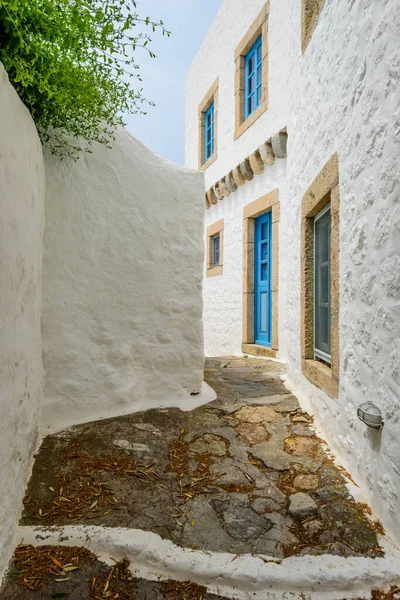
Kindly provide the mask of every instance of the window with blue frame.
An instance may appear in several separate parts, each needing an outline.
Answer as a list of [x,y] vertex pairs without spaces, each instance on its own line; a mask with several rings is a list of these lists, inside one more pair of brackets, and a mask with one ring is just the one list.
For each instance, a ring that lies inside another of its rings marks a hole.
[[207,227],[207,242],[206,246],[207,262],[206,276],[208,277],[216,275],[222,275],[223,271],[223,244],[224,220],[223,218]]
[[214,102],[211,103],[205,114],[205,152],[204,150],[205,161],[212,157],[214,153],[214,142],[215,138],[214,131],[215,122],[214,115]]
[[262,97],[262,36],[260,36],[245,57],[245,120],[260,106]]
[[213,266],[219,266],[220,264],[220,234],[214,236],[212,242],[212,260]]

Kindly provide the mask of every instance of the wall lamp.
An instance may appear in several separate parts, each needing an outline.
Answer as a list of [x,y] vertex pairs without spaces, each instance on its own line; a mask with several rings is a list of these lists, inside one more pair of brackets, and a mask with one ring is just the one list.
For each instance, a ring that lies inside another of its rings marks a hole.
[[384,424],[381,411],[376,405],[371,402],[365,402],[358,407],[357,412],[358,418],[369,427],[376,429],[380,429]]

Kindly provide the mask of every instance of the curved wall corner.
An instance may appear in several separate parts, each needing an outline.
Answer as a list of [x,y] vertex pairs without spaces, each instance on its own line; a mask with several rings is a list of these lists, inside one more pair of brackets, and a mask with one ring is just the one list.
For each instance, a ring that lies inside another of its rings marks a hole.
[[190,393],[199,393],[203,376],[202,282],[203,254],[204,183],[203,174],[171,163],[154,154],[121,127],[118,131],[112,151],[97,145],[91,154],[82,155],[77,162],[46,156],[46,217],[42,327],[45,376],[44,424],[56,429],[77,422],[169,404],[185,407],[190,400]]
[[38,442],[40,410],[43,377],[40,324],[41,312],[41,272],[44,222],[44,169],[42,147],[34,124],[27,109],[22,103],[10,83],[6,72],[0,63],[0,314],[0,490],[0,577],[3,572],[13,549],[14,535],[34,451]]

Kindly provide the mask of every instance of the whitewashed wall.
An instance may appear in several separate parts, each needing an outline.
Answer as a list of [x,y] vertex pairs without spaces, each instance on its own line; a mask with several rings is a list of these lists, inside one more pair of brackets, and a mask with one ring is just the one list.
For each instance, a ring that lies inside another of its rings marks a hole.
[[60,426],[97,417],[154,407],[162,403],[186,405],[191,393],[199,391],[203,377],[202,294],[204,183],[203,174],[173,164],[154,154],[125,130],[120,129],[112,150],[97,146],[92,155],[86,155],[75,162],[46,156],[46,219],[43,300],[43,356],[46,375],[44,409],[45,425]]
[[186,124],[185,165],[194,168],[198,168],[198,106],[218,76],[219,78],[218,151],[218,159],[204,172],[207,189],[221,178],[265,141],[287,125],[288,101],[287,88],[291,74],[290,64],[293,51],[290,45],[289,34],[289,11],[287,1],[272,2],[273,9],[270,13],[269,24],[269,109],[258,119],[256,124],[251,127],[234,142],[233,136],[235,123],[234,84],[234,52],[237,46],[265,4],[265,0],[225,0],[200,49],[187,75],[186,84]]
[[[292,50],[289,44],[289,23],[287,2],[275,4],[269,18],[269,109],[235,142],[233,138],[235,120],[234,89],[234,51],[264,5],[266,0],[226,0],[209,31],[187,75],[186,88],[186,164],[195,169],[198,165],[198,106],[217,77],[219,78],[218,158],[205,172],[206,189],[216,182],[269,138],[288,124],[288,99],[287,88],[291,70]],[[285,204],[286,182],[286,161],[277,159],[275,165],[266,168],[262,176],[257,176],[223,201],[206,212],[205,227],[224,217],[224,275],[204,279],[204,303],[205,351],[207,355],[236,354],[241,353],[242,331],[242,232],[243,206],[276,188],[280,189],[280,202]],[[285,277],[282,273],[279,291],[279,310],[284,311],[285,295]],[[280,358],[286,358],[285,339],[280,335]],[[285,234],[280,227],[280,236]]]
[[[289,203],[292,208],[283,214],[281,226],[294,234],[286,237],[284,265],[289,280],[299,282],[299,234],[300,204],[303,193],[333,152],[338,151],[340,174],[340,360],[340,398],[334,401],[302,377],[299,352],[300,304],[299,285],[288,286],[286,328],[289,373],[292,384],[311,405],[326,436],[370,496],[371,503],[392,533],[400,540],[400,186],[400,51],[400,5],[398,0],[386,0],[379,3],[369,0],[326,0],[320,15],[320,19],[303,59],[300,54],[300,2],[290,14],[292,43],[297,47],[298,55],[295,84],[290,103],[291,116],[289,133],[288,174]],[[369,431],[356,417],[356,408],[362,402],[370,399],[382,408],[386,423],[382,432]]]
[[[204,310],[205,352],[207,356],[217,356],[233,354],[241,354],[242,336],[243,253],[243,207],[254,200],[271,191],[278,188],[280,196],[280,202],[285,202],[286,192],[286,160],[277,160],[272,167],[267,167],[261,176],[256,176],[236,192],[216,205],[206,212],[206,227],[219,219],[224,218],[223,274],[204,278]],[[285,278],[283,275],[279,283],[279,292],[278,297],[279,311],[285,311]],[[284,359],[286,355],[286,346],[283,329],[283,321],[279,322],[279,356]],[[279,236],[284,235],[284,231],[279,227]],[[206,233],[203,243],[206,244]]]
[[[400,294],[400,94],[400,6],[397,0],[383,0],[378,4],[372,0],[325,0],[317,26],[305,55],[301,55],[301,0],[271,1],[269,28],[269,86],[270,108],[234,143],[233,51],[263,6],[263,0],[226,0],[192,65],[187,80],[186,165],[195,167],[197,163],[197,107],[216,77],[220,77],[218,140],[218,159],[206,172],[207,189],[282,127],[288,126],[289,141],[287,166],[281,161],[206,212],[206,226],[223,217],[225,221],[224,275],[205,279],[204,289],[206,353],[240,353],[241,327],[242,246],[242,206],[277,186],[281,189],[279,311],[280,356],[288,361],[289,384],[316,416],[317,422],[342,460],[369,495],[370,502],[390,532],[400,540]],[[301,203],[304,192],[334,152],[339,153],[341,208],[340,243],[340,337],[341,367],[339,400],[333,400],[302,376],[300,356],[300,225]],[[356,407],[364,400],[374,400],[383,410],[386,425],[381,433],[368,430],[356,417]]]
[[4,67],[0,64],[0,313],[0,541],[0,576],[3,571],[11,553],[14,533],[20,511],[33,453],[38,439],[38,429],[43,377],[41,354],[40,316],[41,312],[41,273],[44,215],[44,169],[41,145],[32,119],[10,84]]

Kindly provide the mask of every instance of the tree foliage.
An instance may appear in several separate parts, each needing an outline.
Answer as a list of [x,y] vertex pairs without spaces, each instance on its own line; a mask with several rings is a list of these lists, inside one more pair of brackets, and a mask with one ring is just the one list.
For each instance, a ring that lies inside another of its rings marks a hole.
[[110,146],[113,139],[116,126],[123,123],[123,113],[144,113],[145,104],[151,104],[142,95],[140,71],[135,58],[135,50],[141,47],[146,49],[153,58],[149,34],[157,29],[169,36],[162,22],[155,22],[148,18],[139,18],[136,0],[0,0],[0,58],[16,91],[31,113],[43,142],[55,153],[62,155],[73,153],[81,147],[76,138],[84,138],[86,151],[94,141]]

